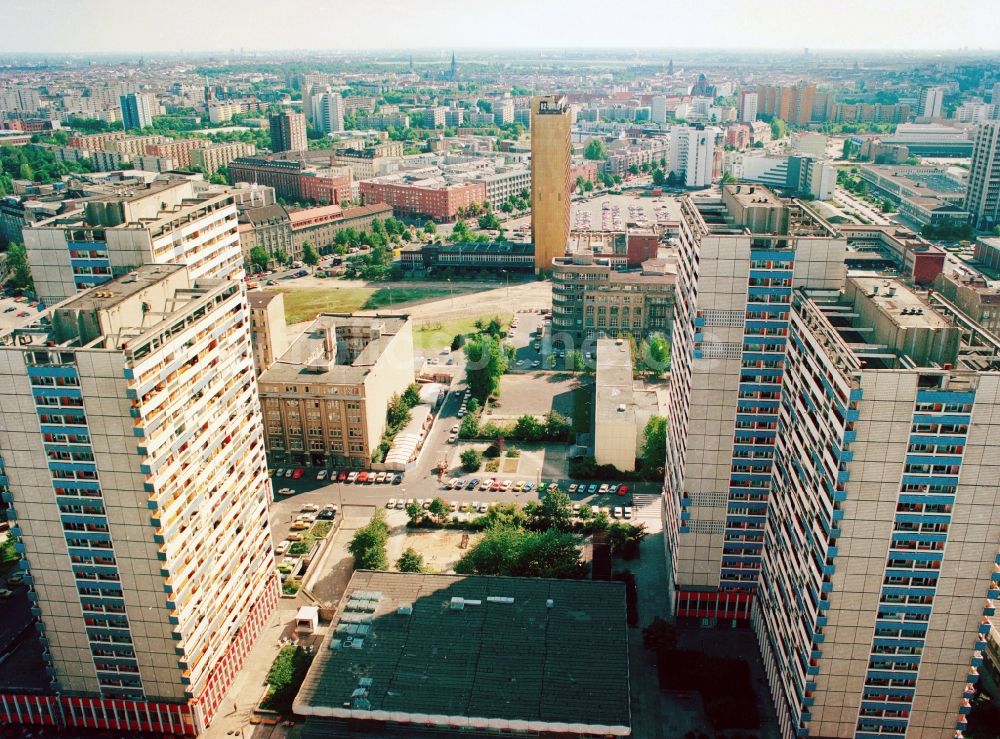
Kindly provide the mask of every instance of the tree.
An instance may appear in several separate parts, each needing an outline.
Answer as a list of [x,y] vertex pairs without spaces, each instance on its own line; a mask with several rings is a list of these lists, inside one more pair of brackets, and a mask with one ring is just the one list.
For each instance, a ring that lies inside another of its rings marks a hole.
[[284,265],[288,264],[291,260],[291,258],[289,255],[282,247],[279,247],[274,250],[273,255],[274,260],[279,264]]
[[628,165],[628,171],[630,175],[636,176],[639,174],[640,170],[639,166],[635,163]]
[[6,269],[10,275],[10,286],[19,290],[33,290],[33,283],[27,258],[26,249],[22,244],[12,243],[8,248],[6,255]]
[[599,139],[592,139],[586,146],[584,154],[585,159],[595,161],[600,161],[605,159],[607,155],[605,146],[603,141]]
[[396,562],[397,569],[401,572],[421,573],[425,571],[425,568],[423,556],[411,547],[407,547]]
[[388,568],[388,562],[386,548],[390,530],[385,520],[384,509],[376,508],[368,524],[357,530],[348,547],[354,559],[354,569],[363,569],[384,570]]
[[420,403],[420,394],[419,385],[416,383],[411,383],[407,387],[402,396],[402,399],[409,408],[413,408]]
[[474,472],[478,470],[482,463],[482,453],[474,449],[466,449],[461,453],[460,457],[462,464],[464,470],[468,472]]
[[772,139],[778,139],[784,138],[788,132],[788,126],[786,122],[779,118],[774,118],[771,122]]
[[422,229],[425,234],[432,235],[437,232],[437,228],[435,222],[428,220],[423,223]]
[[592,192],[594,189],[594,183],[590,180],[589,179],[584,182],[584,190],[587,192]]
[[439,497],[435,497],[431,502],[428,509],[428,512],[439,519],[450,512],[450,507],[446,501]]
[[659,167],[653,168],[652,176],[652,180],[654,185],[659,186],[663,186],[666,182],[666,176],[663,171]]
[[530,522],[532,527],[539,530],[556,529],[563,531],[570,530],[572,523],[572,501],[566,493],[560,490],[555,490],[546,494],[534,510],[534,519]]
[[307,266],[314,267],[320,262],[319,254],[313,245],[309,242],[305,242],[303,245],[303,253],[302,260]]
[[420,503],[416,502],[415,500],[411,500],[405,507],[405,511],[409,519],[411,524],[415,524],[421,517],[423,513],[423,509]]
[[671,360],[671,349],[669,341],[661,334],[651,334],[644,343],[639,353],[643,364],[643,368],[647,373],[661,377],[670,366]]
[[649,472],[657,471],[665,465],[666,451],[667,418],[660,416],[652,415],[647,423],[643,433],[643,443],[641,451],[642,467]]
[[450,350],[455,351],[461,348],[465,344],[466,340],[464,334],[456,334],[452,341],[451,345]]
[[468,242],[472,240],[472,234],[464,220],[458,220],[455,225],[449,238],[449,242],[456,243]]
[[579,538],[574,534],[553,529],[541,532],[530,531],[511,526],[496,525],[489,528],[475,546],[461,558],[454,568],[456,573],[533,577],[582,578],[587,570],[580,561]]
[[480,229],[489,230],[495,230],[500,229],[501,225],[499,220],[492,211],[483,215],[478,218],[478,224]]
[[525,414],[518,418],[513,429],[513,436],[523,441],[534,442],[538,442],[544,440],[546,434],[544,424],[540,422],[532,415]]
[[262,272],[267,270],[270,261],[270,257],[262,247],[258,246],[253,246],[249,252],[249,260],[254,271],[258,272]]
[[736,182],[736,178],[729,172],[725,170],[721,178],[721,184],[725,185],[731,183]]
[[498,390],[501,376],[506,372],[508,365],[508,355],[502,346],[499,338],[486,335],[479,335],[467,341],[464,347],[467,364],[466,372],[468,384],[473,396],[483,402]]

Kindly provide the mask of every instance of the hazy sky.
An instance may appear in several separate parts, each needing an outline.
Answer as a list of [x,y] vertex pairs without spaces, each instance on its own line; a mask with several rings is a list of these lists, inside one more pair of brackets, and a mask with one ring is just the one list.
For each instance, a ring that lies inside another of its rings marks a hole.
[[596,47],[848,49],[997,49],[1000,45],[1000,0],[487,0],[129,0],[1,0],[0,5],[0,54],[22,52],[131,52],[313,49],[523,47]]

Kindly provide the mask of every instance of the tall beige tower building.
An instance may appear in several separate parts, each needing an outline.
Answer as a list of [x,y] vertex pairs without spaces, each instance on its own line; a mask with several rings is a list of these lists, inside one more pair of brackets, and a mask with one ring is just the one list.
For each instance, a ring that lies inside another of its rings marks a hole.
[[564,256],[569,234],[570,212],[570,187],[569,178],[571,154],[571,115],[565,96],[541,96],[532,99],[531,120],[532,159],[531,179],[532,235],[535,248],[535,271],[550,270],[555,257]]

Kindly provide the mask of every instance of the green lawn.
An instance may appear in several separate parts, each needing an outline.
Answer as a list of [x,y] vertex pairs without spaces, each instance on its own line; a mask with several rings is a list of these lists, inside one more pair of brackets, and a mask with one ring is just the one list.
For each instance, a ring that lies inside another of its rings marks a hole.
[[[470,334],[476,332],[475,321],[480,320],[487,321],[498,314],[492,313],[489,314],[475,315],[450,321],[437,321],[431,320],[414,326],[414,349],[428,351],[449,348],[454,337],[458,334]],[[509,326],[510,316],[500,316],[505,331]]]
[[361,310],[371,310],[389,307],[393,308],[422,301],[444,297],[449,294],[449,290],[445,288],[401,287],[384,288],[332,287],[293,289],[287,288],[279,290],[284,296],[286,324],[291,324],[314,319],[320,313],[351,313]]

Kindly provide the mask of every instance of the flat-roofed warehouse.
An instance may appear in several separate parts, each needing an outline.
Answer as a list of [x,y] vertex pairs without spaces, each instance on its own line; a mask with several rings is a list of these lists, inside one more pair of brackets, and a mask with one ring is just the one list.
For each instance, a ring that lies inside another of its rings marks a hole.
[[627,629],[624,585],[615,582],[360,571],[354,574],[336,614],[333,628],[322,645],[293,704],[294,713],[308,717],[303,737],[372,736],[397,737],[416,732],[423,736],[494,734],[567,737],[631,735]]

